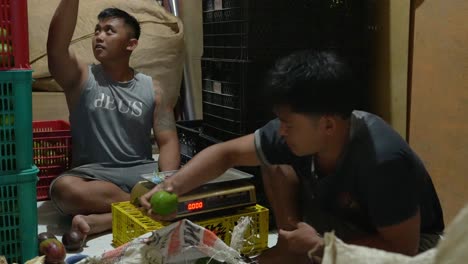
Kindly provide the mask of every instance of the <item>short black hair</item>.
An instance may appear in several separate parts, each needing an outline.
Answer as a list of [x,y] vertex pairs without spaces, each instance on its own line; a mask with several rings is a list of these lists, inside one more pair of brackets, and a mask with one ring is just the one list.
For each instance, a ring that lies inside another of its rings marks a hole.
[[118,18],[123,19],[125,24],[129,26],[130,26],[133,31],[133,37],[137,39],[139,39],[141,32],[141,28],[139,23],[135,17],[124,11],[120,9],[116,8],[106,8],[98,14],[98,20],[101,21],[108,18]]
[[347,119],[351,114],[355,107],[355,99],[360,90],[357,84],[356,79],[349,66],[346,61],[335,52],[330,51],[302,50],[285,57],[278,60],[273,68],[267,74],[265,91],[266,96],[273,107],[284,106],[290,106],[293,112],[310,114],[312,115],[335,114]]

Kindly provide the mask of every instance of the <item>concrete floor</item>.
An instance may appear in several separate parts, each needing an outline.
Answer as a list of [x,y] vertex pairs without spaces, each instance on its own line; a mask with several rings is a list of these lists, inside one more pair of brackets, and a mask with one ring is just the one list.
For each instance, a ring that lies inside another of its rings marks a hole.
[[[37,203],[38,213],[38,233],[47,231],[53,233],[60,241],[63,234],[70,229],[71,218],[67,216],[62,215],[56,210],[51,201],[42,201]],[[107,251],[114,249],[112,245],[112,233],[108,232],[100,235],[89,237],[82,252],[70,254],[67,254],[67,258],[76,254],[82,254],[90,256],[98,256]],[[276,244],[277,237],[276,230],[269,233],[268,242],[268,246],[270,247]]]

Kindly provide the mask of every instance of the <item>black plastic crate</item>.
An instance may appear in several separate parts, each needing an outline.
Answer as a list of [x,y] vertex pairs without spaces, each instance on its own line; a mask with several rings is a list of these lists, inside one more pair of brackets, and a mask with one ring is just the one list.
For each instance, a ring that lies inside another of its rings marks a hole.
[[217,139],[224,141],[236,138],[248,134],[253,133],[256,129],[260,128],[266,124],[270,119],[257,120],[252,122],[242,122],[231,120],[208,114],[204,113],[203,118],[204,118],[203,129],[203,133]]
[[180,154],[188,157],[193,157],[199,150],[199,135],[202,128],[202,120],[194,120],[192,121],[178,121],[176,124],[177,132],[179,140],[180,150]]
[[203,120],[190,120],[188,121],[178,121],[176,124],[177,132],[179,140],[180,148],[181,160],[181,164],[185,164],[194,156],[199,152],[205,148],[209,146],[218,142],[214,139],[212,139],[205,137],[200,137],[203,127]]
[[192,157],[187,156],[181,153],[180,156],[180,164],[183,165],[184,165],[189,162],[189,159],[190,161]]
[[254,60],[266,58],[277,58],[290,53],[295,50],[309,48],[333,48],[356,49],[367,45],[368,34],[366,0],[347,1],[341,0],[336,1],[326,0],[296,0],[292,1],[276,0],[204,0],[203,24],[204,36],[204,57],[228,59],[245,59]]
[[[295,14],[306,14],[307,12],[314,11],[314,12],[323,11],[322,8],[341,10],[349,5],[343,0],[338,0],[336,4],[331,4],[332,0],[296,0],[292,1],[276,0],[203,0],[203,18],[204,22],[219,22],[245,20],[256,18],[269,19],[268,22],[274,21],[276,19],[283,14],[291,15],[294,11]],[[272,11],[277,17],[276,18],[271,15]],[[295,16],[292,19],[299,17]]]
[[241,134],[232,132],[220,127],[218,123],[214,126],[210,123],[205,122],[204,124],[203,122],[203,134],[205,134],[218,140],[222,141],[226,141],[240,137],[250,133],[253,133],[256,129],[261,127],[266,124],[269,120],[264,120],[266,121],[260,121],[256,123],[256,125],[247,126],[251,128],[250,130],[249,128],[249,133],[245,133]]
[[221,141],[227,141],[236,138],[241,137],[242,135],[223,130],[216,127],[211,126],[210,124],[204,123],[203,126],[203,133],[207,135],[208,136],[215,138]]
[[[181,154],[181,165],[184,165],[190,161],[193,157],[204,149],[212,145],[222,142],[223,141],[204,135],[201,132],[198,136],[197,152],[193,153],[193,156],[186,155],[182,153]],[[201,127],[204,128],[204,126]]]
[[230,135],[225,137],[219,137],[219,135],[212,135],[209,131],[204,131],[205,134],[224,140],[250,133],[259,127],[258,124],[270,119],[273,117],[270,107],[264,104],[263,95],[264,80],[266,72],[272,65],[270,61],[256,62],[240,60],[204,59],[202,61],[202,86],[203,118],[205,125],[230,133]]
[[239,109],[232,108],[228,107],[224,107],[216,104],[205,102],[203,104],[204,113],[206,113],[212,115],[218,116],[231,120],[240,120],[241,118],[241,113]]

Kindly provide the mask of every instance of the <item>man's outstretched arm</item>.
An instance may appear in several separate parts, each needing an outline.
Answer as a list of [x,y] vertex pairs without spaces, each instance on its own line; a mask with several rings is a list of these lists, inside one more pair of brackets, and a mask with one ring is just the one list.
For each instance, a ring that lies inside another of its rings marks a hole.
[[82,63],[81,64],[75,55],[68,49],[76,26],[78,12],[79,0],[62,0],[56,10],[50,24],[47,44],[48,62],[49,70],[51,74],[60,86],[62,87],[66,94],[69,107],[74,104],[74,100],[70,98],[78,98],[79,93],[82,86],[87,79],[88,75],[87,66]]

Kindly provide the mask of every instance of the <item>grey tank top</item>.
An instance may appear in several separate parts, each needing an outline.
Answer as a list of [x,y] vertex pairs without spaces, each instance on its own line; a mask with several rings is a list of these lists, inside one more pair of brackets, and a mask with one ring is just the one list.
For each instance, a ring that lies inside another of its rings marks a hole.
[[89,77],[81,93],[79,101],[70,114],[70,120],[73,144],[72,159],[73,167],[93,163],[109,163],[125,165],[131,165],[147,160],[152,160],[152,148],[151,131],[153,124],[153,114],[155,107],[155,97],[153,87],[152,78],[141,73],[135,72],[134,78],[128,82],[115,82],[108,78],[100,65],[90,65],[89,70]]

